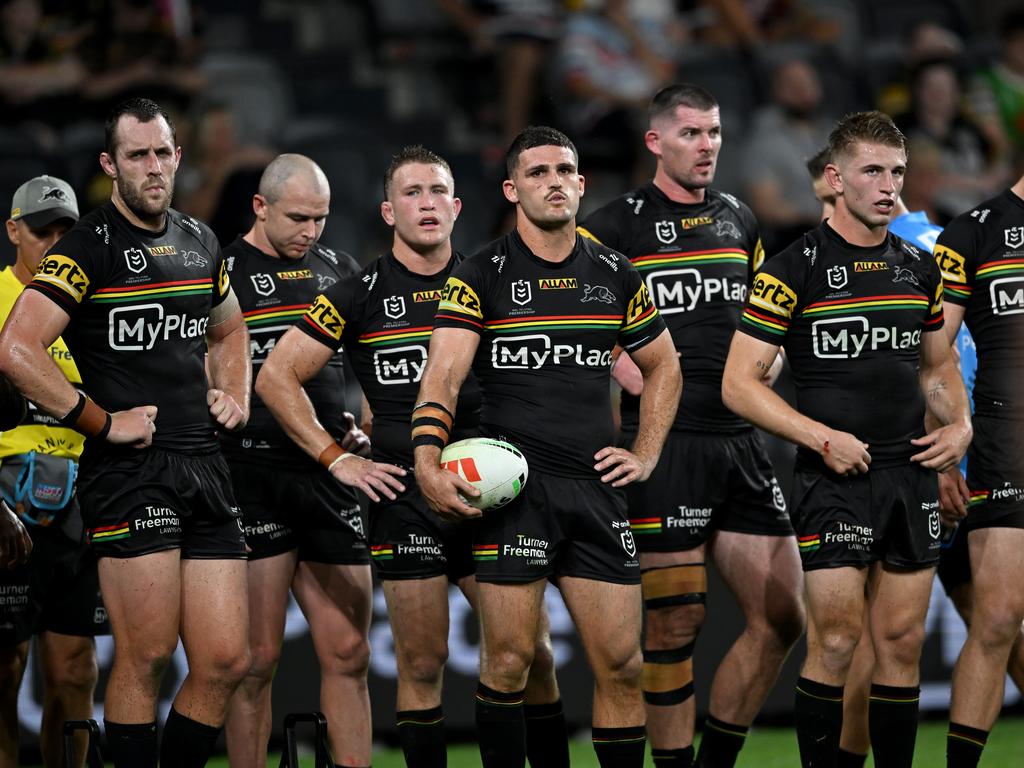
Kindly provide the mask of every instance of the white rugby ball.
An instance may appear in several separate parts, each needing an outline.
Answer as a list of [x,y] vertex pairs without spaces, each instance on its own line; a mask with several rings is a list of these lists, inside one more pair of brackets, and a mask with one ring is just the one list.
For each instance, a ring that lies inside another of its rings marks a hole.
[[445,447],[440,458],[441,466],[458,475],[480,490],[480,497],[464,499],[468,504],[485,511],[499,508],[509,503],[522,491],[528,476],[528,467],[525,457],[515,446],[503,441],[481,437],[477,437],[454,442]]

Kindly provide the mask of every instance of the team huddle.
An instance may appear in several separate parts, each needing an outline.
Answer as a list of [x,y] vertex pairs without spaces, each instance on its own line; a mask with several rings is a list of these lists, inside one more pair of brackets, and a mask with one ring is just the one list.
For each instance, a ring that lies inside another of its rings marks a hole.
[[[855,113],[838,122],[819,160],[823,222],[777,255],[763,252],[757,220],[743,202],[711,187],[722,140],[718,104],[708,91],[684,83],[660,90],[651,101],[645,144],[658,163],[653,180],[576,221],[585,183],[574,143],[554,128],[528,127],[508,147],[503,194],[515,208],[515,229],[469,257],[453,250],[451,236],[462,207],[446,160],[419,145],[403,148],[385,171],[381,216],[393,232],[392,249],[365,266],[318,243],[330,210],[330,182],[312,159],[285,153],[267,165],[253,200],[254,226],[222,250],[206,225],[169,207],[181,151],[166,112],[146,98],[126,101],[108,117],[101,167],[114,183],[109,203],[80,218],[73,191],[62,180],[39,176],[17,190],[7,226],[18,262],[0,273],[0,370],[14,386],[1,392],[0,504],[0,671],[14,683],[0,710],[0,767],[17,764],[16,697],[30,638],[37,635],[48,686],[41,741],[46,765],[61,763],[61,723],[91,716],[96,634],[113,633],[115,654],[105,702],[106,756],[117,766],[204,766],[223,729],[232,766],[265,766],[271,723],[271,685],[281,649],[289,590],[308,620],[321,672],[320,704],[338,767],[370,766],[372,730],[367,679],[373,565],[383,585],[397,662],[396,726],[409,768],[446,766],[442,678],[448,651],[448,584],[456,584],[480,619],[481,647],[475,723],[484,768],[565,768],[570,754],[543,598],[549,580],[561,591],[593,671],[592,745],[603,768],[641,768],[648,745],[658,768],[733,766],[790,650],[806,629],[808,650],[795,692],[796,734],[804,767],[863,766],[870,749],[878,766],[912,766],[925,619],[936,566],[970,629],[953,678],[947,766],[976,766],[999,711],[1007,668],[1024,671],[1024,593],[1002,588],[1024,579],[1024,469],[1022,387],[1024,182],[952,221],[932,248],[892,233],[908,215],[899,198],[907,163],[904,136],[882,112]],[[507,506],[481,513],[474,484],[439,462],[446,445],[473,435],[506,441],[526,456],[530,480]],[[746,626],[713,674],[708,716],[697,752],[692,654],[705,618],[709,558],[739,602]],[[797,445],[797,464],[788,505],[757,427]],[[156,715],[161,679],[180,637],[189,667],[158,737]],[[973,411],[953,350],[964,322],[978,345]],[[786,360],[797,388],[794,407],[771,388]],[[359,409],[345,399],[353,376],[363,395]],[[370,499],[365,528],[359,494]]]

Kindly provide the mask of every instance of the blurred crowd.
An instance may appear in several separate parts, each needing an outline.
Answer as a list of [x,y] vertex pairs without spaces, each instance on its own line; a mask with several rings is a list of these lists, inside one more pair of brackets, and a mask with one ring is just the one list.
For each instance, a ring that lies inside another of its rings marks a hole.
[[335,201],[324,242],[351,252],[364,262],[386,243],[386,228],[378,221],[379,170],[398,147],[418,141],[449,157],[466,211],[456,230],[456,244],[467,250],[491,237],[506,213],[500,197],[501,162],[508,140],[528,123],[545,122],[565,130],[579,145],[589,188],[584,213],[651,174],[642,142],[646,103],[660,86],[681,80],[709,87],[721,103],[725,141],[716,185],[744,197],[760,219],[769,252],[816,223],[820,209],[806,182],[805,161],[823,145],[831,123],[846,111],[877,107],[890,113],[909,139],[910,157],[904,199],[939,225],[1006,186],[1024,170],[1024,8],[996,0],[971,6],[964,0],[439,0],[260,0],[242,5],[228,0],[0,0],[0,198],[26,178],[48,172],[70,180],[86,210],[109,197],[109,181],[98,170],[102,116],[112,104],[130,95],[150,96],[173,110],[184,152],[175,207],[210,222],[224,244],[251,223],[250,199],[263,166],[279,151],[299,151],[314,157],[328,173]]

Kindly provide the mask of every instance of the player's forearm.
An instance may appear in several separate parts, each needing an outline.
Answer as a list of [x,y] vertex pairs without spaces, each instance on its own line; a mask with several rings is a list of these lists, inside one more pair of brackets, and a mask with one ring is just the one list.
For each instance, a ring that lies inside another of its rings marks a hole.
[[62,418],[74,408],[80,397],[45,347],[38,343],[8,332],[6,328],[0,340],[0,370],[24,396],[45,411],[58,418]]
[[273,355],[262,366],[255,383],[255,391],[291,440],[312,458],[318,459],[325,449],[334,444],[335,440],[318,421],[314,407],[295,372],[288,365],[277,365]]
[[724,404],[735,413],[754,425],[801,447],[821,453],[831,431],[828,427],[799,413],[772,389],[763,383],[760,374],[754,374],[741,378],[727,369],[723,381],[722,395]]
[[920,377],[923,391],[925,395],[927,413],[943,425],[959,424],[970,427],[970,412],[966,390],[959,372],[951,358],[947,358],[940,365],[933,367],[922,366]]
[[244,421],[248,419],[250,407],[250,395],[252,384],[252,371],[248,330],[240,318],[238,324],[223,334],[210,337],[208,341],[208,363],[212,387],[223,391],[231,396],[243,411]]
[[639,406],[639,423],[636,440],[631,451],[651,466],[656,465],[666,437],[674,421],[682,390],[683,382],[679,364],[674,354],[670,356],[663,356],[658,365],[644,376]]

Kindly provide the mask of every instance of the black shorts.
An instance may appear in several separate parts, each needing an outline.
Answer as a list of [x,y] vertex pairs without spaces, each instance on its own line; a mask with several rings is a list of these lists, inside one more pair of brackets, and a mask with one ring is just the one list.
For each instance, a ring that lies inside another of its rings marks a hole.
[[971,581],[972,577],[966,531],[962,525],[953,528],[944,528],[943,533],[937,574],[946,594],[950,595],[959,586]]
[[104,452],[92,455],[86,450],[80,465],[78,495],[89,540],[98,557],[133,557],[170,549],[180,549],[182,559],[244,559],[246,555],[240,512],[231,493],[231,479],[225,460],[219,451],[195,456],[190,456],[152,448]]
[[791,514],[796,533],[804,571],[843,566],[865,566],[880,560],[898,567],[917,569],[932,567],[938,562],[942,532],[938,510],[937,474],[914,464],[895,467],[872,469],[866,474],[845,477],[830,472],[796,469],[791,500]]
[[[775,476],[760,434],[754,430],[733,435],[698,433],[670,433],[663,448],[659,463],[646,482],[627,486],[631,526],[640,552],[667,552],[691,550],[706,542],[714,530],[771,536],[791,536],[794,532],[787,511],[784,495]],[[623,445],[632,445],[633,435],[623,435]]]
[[471,549],[476,521],[459,522],[442,520],[431,510],[422,496],[413,474],[409,472],[402,480],[406,488],[394,501],[386,500],[370,504],[370,551],[380,580],[411,580],[446,576],[453,584],[474,572]]
[[110,630],[100,593],[96,556],[84,543],[72,541],[59,530],[26,524],[33,543],[33,550],[27,563],[12,570],[0,569],[0,647],[10,648],[27,640],[33,635],[48,631],[68,635],[88,637],[109,634]]
[[1024,463],[1024,424],[1018,419],[976,415],[973,420],[974,435],[968,454],[966,478],[971,497],[966,518],[961,523],[964,535],[974,529],[992,527],[1024,528],[1024,473],[1020,470]]
[[250,550],[248,558],[254,560],[275,556],[297,549],[299,560],[322,563],[348,565],[365,565],[369,563],[369,555],[358,498],[354,490],[338,482],[319,465],[311,471],[272,469],[264,465],[229,461],[235,499],[242,510],[246,543]]
[[531,469],[527,483],[519,496],[505,507],[484,513],[475,532],[473,553],[478,581],[496,583],[528,583],[551,577],[568,576],[621,584],[639,584],[640,570],[636,544],[629,526],[625,493],[597,479],[566,478]]

